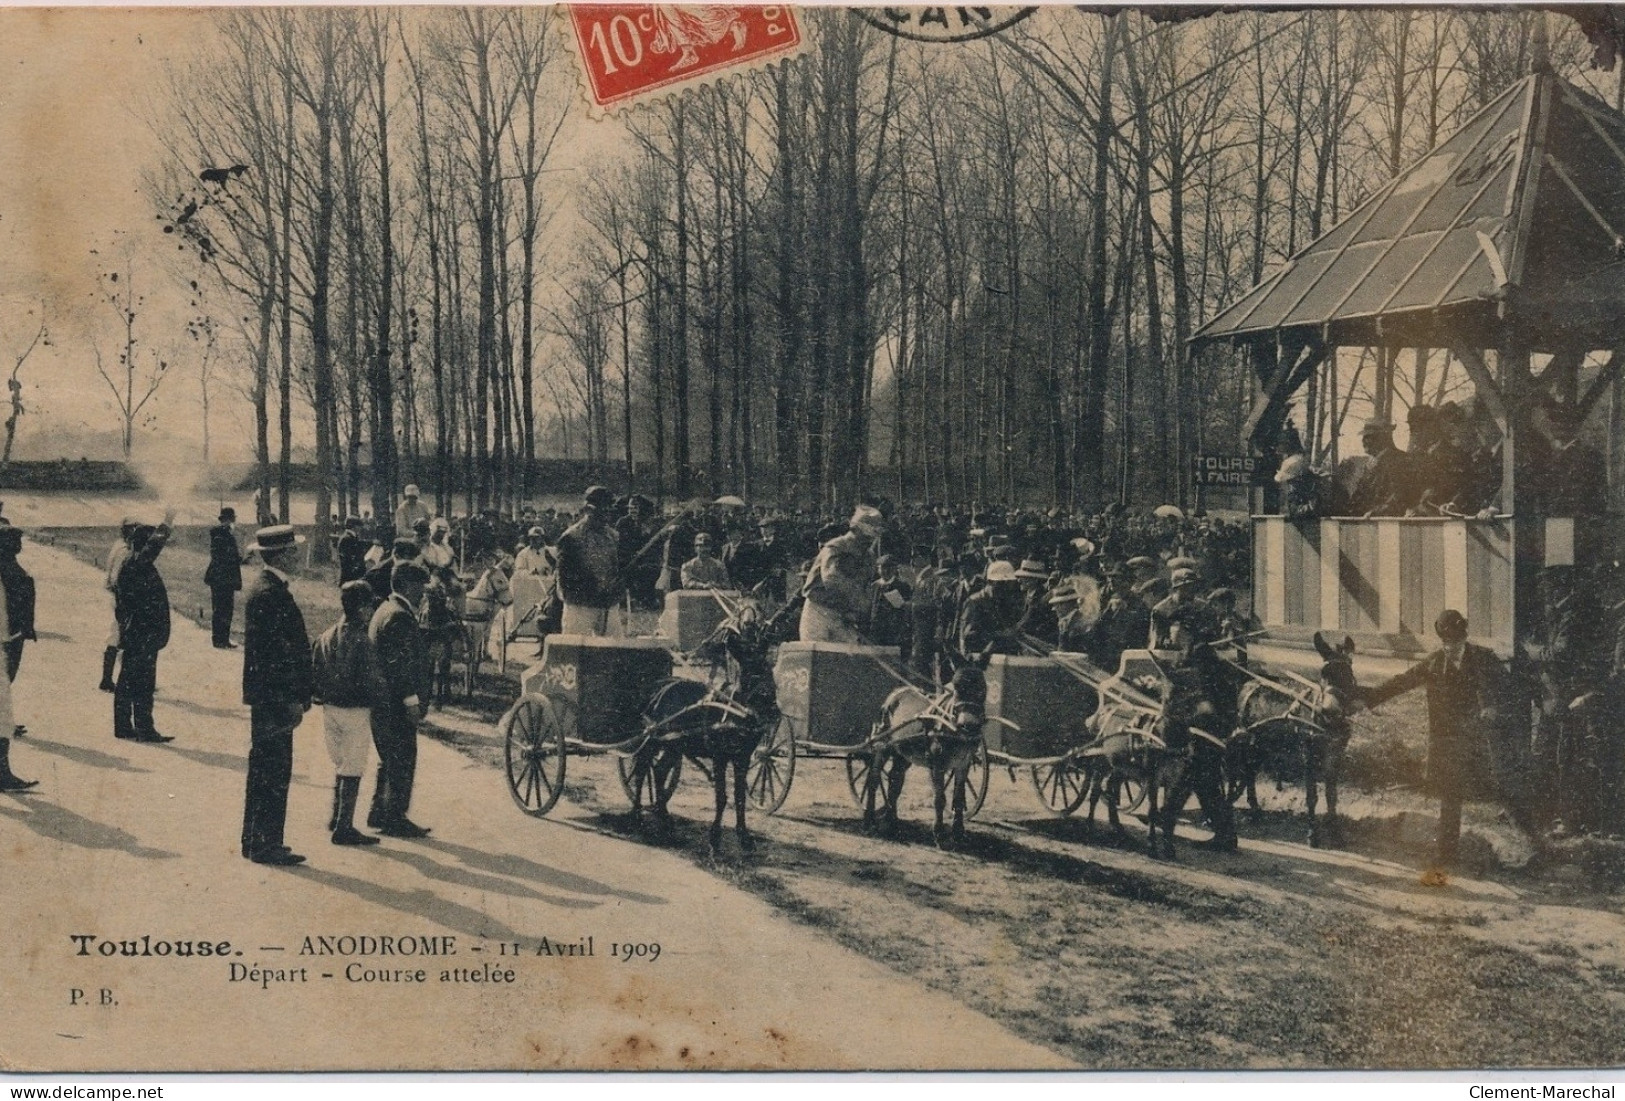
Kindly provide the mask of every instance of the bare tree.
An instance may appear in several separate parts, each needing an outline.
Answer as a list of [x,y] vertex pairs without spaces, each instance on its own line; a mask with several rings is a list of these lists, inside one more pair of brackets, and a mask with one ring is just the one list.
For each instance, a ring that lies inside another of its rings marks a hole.
[[18,418],[26,412],[22,399],[21,371],[28,360],[38,348],[50,346],[50,339],[44,317],[44,307],[43,302],[39,308],[38,323],[32,336],[23,348],[12,357],[13,365],[7,379],[8,397],[8,410],[5,422],[5,443],[0,455],[0,469],[7,467],[10,463]]

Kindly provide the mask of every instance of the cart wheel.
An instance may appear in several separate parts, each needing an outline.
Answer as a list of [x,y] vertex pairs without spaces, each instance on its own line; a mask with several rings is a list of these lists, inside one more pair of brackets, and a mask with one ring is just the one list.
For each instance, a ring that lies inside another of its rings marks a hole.
[[[867,755],[845,758],[846,770],[850,794],[860,811],[865,809],[865,789],[869,776],[872,758]],[[892,774],[896,768],[899,757],[887,753],[882,760],[878,791],[880,798],[877,806],[884,806],[891,789],[890,784]],[[971,793],[968,791],[968,806]]]
[[671,748],[664,748],[656,751],[649,774],[641,779],[645,797],[640,799],[633,786],[633,770],[635,755],[616,756],[617,773],[624,794],[633,805],[647,807],[660,805],[668,801],[677,788],[683,765],[683,758],[680,752]]
[[1117,808],[1120,813],[1132,813],[1138,810],[1145,801],[1148,790],[1146,784],[1137,778],[1120,776],[1108,782],[1108,796],[1113,799]]
[[506,771],[510,792],[520,809],[533,816],[544,816],[555,804],[562,793],[565,772],[566,740],[574,725],[574,717],[567,701],[545,696],[527,696],[520,699],[499,722],[505,745]]
[[974,819],[983,807],[990,785],[990,760],[985,741],[978,742],[976,753],[967,770],[967,790],[966,819]]
[[747,796],[753,808],[768,815],[776,813],[786,800],[793,780],[796,761],[796,749],[793,729],[788,719],[781,715],[756,748],[747,767]]
[[1055,763],[1033,767],[1030,772],[1033,787],[1040,800],[1051,813],[1059,817],[1069,816],[1079,808],[1088,795],[1091,776],[1073,755],[1068,755]]
[[[871,763],[869,755],[845,758],[845,766],[850,796],[861,811],[864,807],[866,787]],[[887,787],[882,783],[880,793],[883,799]]]

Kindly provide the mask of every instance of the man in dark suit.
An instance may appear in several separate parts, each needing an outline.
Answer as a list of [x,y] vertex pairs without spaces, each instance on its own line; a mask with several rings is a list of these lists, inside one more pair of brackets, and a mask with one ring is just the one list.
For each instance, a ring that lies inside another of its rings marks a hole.
[[153,717],[157,659],[170,636],[170,610],[166,586],[154,563],[169,538],[168,521],[158,527],[142,524],[133,529],[129,544],[131,550],[120,567],[114,586],[115,613],[122,654],[114,695],[114,730],[115,738],[155,743],[174,740],[155,731]]
[[241,566],[243,559],[234,534],[235,510],[227,506],[220,510],[217,525],[210,530],[210,560],[204,576],[205,583],[210,589],[212,600],[212,626],[213,646],[218,649],[236,648],[230,640],[236,592],[242,589]]
[[312,702],[311,646],[303,619],[282,568],[292,560],[296,546],[304,541],[289,525],[261,528],[247,551],[259,554],[265,566],[246,599],[243,680],[243,699],[251,710],[251,745],[249,750],[241,854],[255,863],[283,866],[297,865],[306,859],[282,843],[293,760],[293,734]]
[[1394,427],[1386,418],[1376,417],[1367,421],[1362,430],[1362,444],[1370,460],[1365,475],[1355,489],[1350,511],[1354,516],[1403,516],[1415,505],[1419,496],[1411,456],[1396,447],[1393,437]]
[[339,566],[339,583],[341,587],[351,581],[363,579],[367,571],[365,560],[368,544],[362,537],[363,522],[361,518],[351,516],[344,521],[345,529],[337,544],[337,554]]
[[425,675],[424,643],[416,615],[428,583],[428,574],[421,566],[409,561],[395,563],[391,576],[392,595],[375,610],[368,628],[375,660],[375,688],[371,703],[371,731],[380,760],[377,784],[367,824],[389,837],[421,838],[430,832],[407,819],[414,784],[417,753],[417,724],[427,710],[419,694]]
[[1447,609],[1439,614],[1434,628],[1443,646],[1406,671],[1367,692],[1364,703],[1371,708],[1417,687],[1426,687],[1429,719],[1428,784],[1441,799],[1437,846],[1438,864],[1448,867],[1454,860],[1458,849],[1465,778],[1473,753],[1482,750],[1499,718],[1506,687],[1507,674],[1493,651],[1467,642],[1468,622],[1458,610]]

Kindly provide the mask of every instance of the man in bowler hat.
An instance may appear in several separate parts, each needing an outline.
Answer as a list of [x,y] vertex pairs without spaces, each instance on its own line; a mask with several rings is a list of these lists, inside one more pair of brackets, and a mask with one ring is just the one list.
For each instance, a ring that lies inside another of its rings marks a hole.
[[233,507],[224,507],[219,513],[217,525],[210,529],[210,560],[203,579],[211,592],[212,604],[212,641],[216,649],[232,649],[236,646],[229,640],[234,613],[235,595],[242,587],[241,565],[243,560],[234,533],[236,517]]
[[1428,784],[1441,801],[1435,853],[1440,867],[1450,867],[1457,855],[1466,778],[1476,756],[1483,752],[1501,713],[1507,689],[1507,674],[1493,650],[1468,642],[1468,621],[1458,610],[1446,609],[1440,613],[1434,626],[1442,647],[1400,674],[1367,691],[1363,703],[1373,708],[1419,686],[1426,690],[1429,727],[1427,774]]
[[368,630],[374,656],[375,688],[371,698],[371,732],[379,757],[379,774],[367,825],[393,838],[421,838],[430,832],[407,819],[414,784],[417,753],[417,725],[428,709],[418,694],[424,681],[425,660],[424,643],[417,616],[429,578],[427,572],[414,561],[403,561],[394,566],[391,576],[391,595],[374,611]]
[[260,554],[264,567],[245,600],[243,698],[250,708],[251,730],[242,839],[242,856],[256,863],[278,866],[298,865],[306,859],[283,844],[287,802],[292,773],[294,732],[311,704],[313,686],[311,648],[303,617],[291,593],[285,569],[302,540],[288,524],[261,528],[247,551]]

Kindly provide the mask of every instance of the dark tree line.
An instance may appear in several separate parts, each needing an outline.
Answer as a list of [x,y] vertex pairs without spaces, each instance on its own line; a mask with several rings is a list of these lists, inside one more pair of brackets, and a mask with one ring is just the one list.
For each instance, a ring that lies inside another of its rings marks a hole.
[[[1222,352],[1191,359],[1186,340],[1212,311],[1313,238],[1525,71],[1539,38],[1535,13],[1416,11],[1243,13],[1165,24],[1141,14],[1046,10],[1007,34],[950,49],[893,39],[841,11],[804,10],[809,52],[771,69],[704,86],[609,122],[585,121],[557,23],[541,8],[434,11],[244,9],[218,15],[214,49],[176,80],[163,128],[172,157],[153,187],[181,257],[228,292],[208,295],[246,368],[265,509],[287,516],[295,421],[313,426],[320,524],[331,511],[387,513],[406,480],[432,485],[441,512],[511,507],[550,489],[534,476],[538,456],[574,455],[603,470],[625,461],[635,488],[658,494],[723,493],[834,505],[867,491],[917,498],[1091,505],[1110,500],[1185,500],[1192,454],[1235,450],[1250,398],[1247,365]],[[1312,381],[1301,427],[1319,457],[1333,452],[1348,405],[1322,396],[1362,385],[1367,367],[1330,358]],[[1573,29],[1557,25],[1549,50],[1561,73],[1579,78],[1589,55]],[[576,142],[559,173],[561,132]]]

